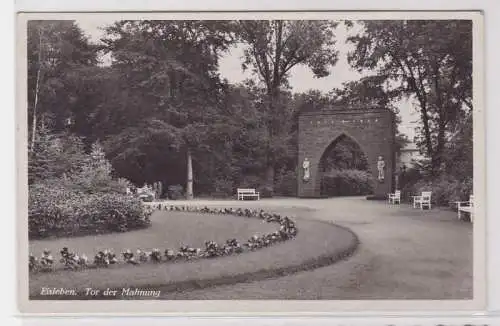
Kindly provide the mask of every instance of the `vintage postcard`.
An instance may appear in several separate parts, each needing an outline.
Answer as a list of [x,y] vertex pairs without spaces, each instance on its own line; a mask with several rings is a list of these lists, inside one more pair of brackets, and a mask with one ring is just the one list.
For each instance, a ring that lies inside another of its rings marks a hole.
[[24,313],[155,313],[201,315],[324,315],[343,312],[393,311],[472,311],[485,309],[485,208],[483,64],[483,18],[480,12],[239,12],[136,13],[19,13],[17,20],[17,97],[19,306]]

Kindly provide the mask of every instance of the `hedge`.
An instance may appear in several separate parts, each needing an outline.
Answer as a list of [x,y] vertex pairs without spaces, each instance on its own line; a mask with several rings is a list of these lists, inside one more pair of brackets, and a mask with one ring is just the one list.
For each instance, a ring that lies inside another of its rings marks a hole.
[[100,193],[92,194],[70,191],[66,188],[49,185],[39,184],[30,186],[28,224],[30,238],[43,238],[51,236],[72,236],[113,232],[122,232],[132,229],[148,226],[151,211],[143,206],[139,199],[118,193]]
[[434,205],[456,207],[455,201],[465,201],[469,200],[469,196],[473,193],[473,182],[472,178],[465,178],[461,180],[453,176],[447,175],[442,175],[433,179],[421,180],[413,184],[405,186],[402,190],[402,195],[406,200],[411,200],[411,196],[417,195],[424,191],[432,191],[432,195],[431,199]]
[[182,185],[172,185],[168,187],[167,194],[169,199],[175,200],[184,199],[184,189]]
[[366,195],[372,193],[373,189],[373,178],[369,172],[360,170],[345,169],[343,170],[332,170],[323,176],[321,184],[321,193],[326,196],[339,196],[362,195]]
[[278,180],[275,187],[275,191],[278,195],[285,196],[293,196],[291,197],[297,196],[298,192],[297,190],[298,186],[297,171],[287,171],[278,177]]

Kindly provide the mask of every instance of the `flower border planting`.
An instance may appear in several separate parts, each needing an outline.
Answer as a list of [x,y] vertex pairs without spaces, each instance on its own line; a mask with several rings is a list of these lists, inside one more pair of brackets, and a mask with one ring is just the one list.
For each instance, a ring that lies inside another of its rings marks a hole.
[[[349,229],[330,222],[297,217],[296,221],[301,230],[292,241],[286,241],[269,247],[264,250],[257,250],[240,255],[227,256],[216,259],[202,259],[176,263],[152,264],[142,264],[134,267],[89,269],[80,270],[70,273],[62,270],[51,273],[40,273],[30,278],[30,300],[110,300],[109,296],[102,295],[94,296],[85,295],[85,289],[89,287],[101,290],[101,294],[107,289],[120,291],[124,288],[131,287],[153,289],[161,291],[160,300],[183,300],[183,295],[179,293],[226,285],[251,282],[280,277],[329,265],[348,258],[355,254],[359,241],[356,235]],[[40,295],[42,287],[57,288],[71,288],[77,290],[77,295],[71,296],[64,295],[54,296]],[[119,295],[111,299],[125,300],[130,299],[148,299],[136,296],[131,297]],[[200,296],[200,300],[208,299]]]
[[242,253],[248,251],[252,251],[294,238],[297,234],[298,230],[294,222],[289,217],[268,213],[261,209],[235,208],[215,208],[180,205],[171,205],[158,203],[153,205],[148,204],[144,205],[157,210],[183,212],[190,212],[210,214],[221,214],[252,218],[259,218],[269,223],[280,223],[280,230],[259,236],[255,235],[242,244],[236,239],[228,239],[225,244],[220,245],[214,241],[205,241],[205,248],[195,248],[185,245],[180,247],[178,251],[168,248],[163,251],[157,248],[147,251],[137,249],[136,254],[129,249],[122,252],[121,261],[112,250],[101,250],[95,255],[92,263],[89,262],[89,258],[84,254],[79,255],[70,251],[66,246],[60,252],[61,257],[59,261],[60,265],[56,263],[50,251],[45,249],[40,259],[30,254],[29,259],[29,271],[33,273],[40,272],[50,272],[58,269],[77,270],[88,268],[105,268],[111,265],[120,264],[127,264],[136,265],[144,263],[157,263],[187,261],[205,258],[213,258]]

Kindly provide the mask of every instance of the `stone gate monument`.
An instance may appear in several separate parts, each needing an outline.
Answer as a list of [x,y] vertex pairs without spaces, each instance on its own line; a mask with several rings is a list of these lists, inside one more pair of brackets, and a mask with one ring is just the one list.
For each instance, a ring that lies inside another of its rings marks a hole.
[[394,161],[395,123],[393,113],[387,109],[375,109],[326,109],[319,111],[301,113],[299,117],[298,155],[299,164],[298,193],[299,197],[321,197],[321,188],[322,172],[321,165],[325,155],[331,147],[335,145],[339,138],[348,137],[357,143],[366,156],[369,168],[375,180],[374,196],[382,197],[393,191],[394,173]]

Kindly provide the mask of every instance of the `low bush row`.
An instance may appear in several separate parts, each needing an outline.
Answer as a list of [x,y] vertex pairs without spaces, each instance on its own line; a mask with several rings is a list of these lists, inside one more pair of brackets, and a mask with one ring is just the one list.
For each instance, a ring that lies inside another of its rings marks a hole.
[[30,238],[38,238],[85,235],[112,232],[122,232],[148,226],[150,222],[151,209],[144,206],[139,199],[115,192],[107,193],[89,193],[70,191],[65,187],[60,187],[56,185],[38,184],[30,186],[29,197],[29,206],[28,225]]
[[[254,250],[272,245],[272,244],[294,238],[298,231],[294,222],[288,217],[277,214],[272,214],[259,210],[244,209],[196,207],[156,204],[149,206],[153,209],[173,211],[196,212],[210,214],[228,214],[252,218],[259,218],[267,222],[280,224],[279,230],[268,234],[253,236],[242,244],[236,239],[229,239],[223,244],[219,244],[214,241],[205,241],[205,248],[196,248],[185,245],[180,247],[179,250],[167,249],[163,251],[157,248],[147,251],[139,249],[135,253],[128,249],[121,253],[122,260],[111,250],[101,250],[94,257],[93,262],[84,254],[78,255],[65,247],[60,251],[61,257],[59,261],[64,269],[71,270],[105,267],[121,263],[136,265],[150,262],[154,263],[184,261],[205,258],[211,258],[232,255]],[[47,272],[57,269],[55,260],[49,250],[44,250],[42,257],[29,256],[29,271],[34,272]]]
[[[266,180],[253,176],[249,176],[236,184],[230,180],[222,179],[215,180],[214,185],[215,191],[209,195],[213,197],[224,198],[235,196],[235,188],[254,188],[259,192],[262,198],[277,196],[297,196],[298,186],[297,171],[286,171],[278,175],[275,180],[274,189],[266,186]],[[335,169],[328,172],[323,176],[321,184],[322,188],[322,193],[327,196],[339,196],[362,195],[370,194],[373,190],[374,180],[372,176],[368,171],[352,169],[347,169],[339,170]]]
[[339,196],[362,195],[366,195],[372,193],[373,189],[373,183],[374,181],[372,176],[368,171],[349,169],[342,170],[333,170],[324,175],[321,185],[321,194],[328,196]]
[[402,198],[408,201],[411,201],[411,196],[417,195],[424,191],[432,191],[432,202],[437,205],[444,206],[456,207],[455,201],[467,201],[472,193],[473,194],[473,178],[465,178],[461,180],[455,177],[448,175],[442,175],[436,178],[420,180],[414,183],[406,185],[402,190]]

